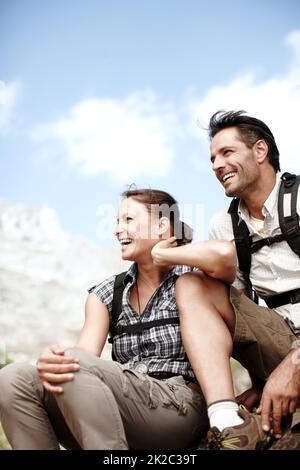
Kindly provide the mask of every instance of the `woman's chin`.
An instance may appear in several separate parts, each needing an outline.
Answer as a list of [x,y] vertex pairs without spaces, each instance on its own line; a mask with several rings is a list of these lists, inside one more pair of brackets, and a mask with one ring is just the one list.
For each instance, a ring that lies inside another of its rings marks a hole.
[[132,257],[128,254],[122,254],[121,256],[122,260],[127,261],[132,261]]
[[137,262],[140,258],[144,258],[145,254],[148,250],[148,246],[147,248],[139,246],[133,243],[128,245],[124,245],[121,250],[121,254],[122,260]]
[[121,255],[122,260],[127,261],[135,261],[135,257],[133,252],[131,250],[125,249],[126,250],[122,250]]

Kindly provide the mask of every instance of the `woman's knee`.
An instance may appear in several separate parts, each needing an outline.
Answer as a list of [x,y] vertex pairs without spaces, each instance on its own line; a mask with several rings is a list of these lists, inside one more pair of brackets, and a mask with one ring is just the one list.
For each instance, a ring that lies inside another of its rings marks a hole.
[[80,370],[84,370],[93,373],[97,372],[101,373],[102,370],[105,375],[106,370],[111,368],[116,369],[120,368],[120,366],[117,362],[105,359],[90,353],[86,351],[74,348],[70,348],[65,351],[65,356],[80,360],[79,361]]
[[91,372],[91,371],[94,367],[101,368],[101,364],[104,360],[90,353],[79,349],[73,348],[68,348],[65,352],[65,356],[67,357],[71,357],[78,360],[80,362],[78,362],[80,367],[79,371]]
[[91,361],[91,360],[94,356],[91,354],[85,351],[75,348],[69,348],[65,350],[65,356],[67,357],[71,357],[80,361],[80,363],[87,363]]
[[36,367],[29,364],[24,363],[15,363],[7,365],[0,370],[0,407],[5,407],[9,406],[15,395],[20,393],[25,387],[27,385],[33,381],[38,380],[38,375]]
[[211,292],[218,288],[221,282],[208,276],[201,271],[195,271],[182,274],[178,279],[175,286],[175,290],[176,300],[189,299],[193,296],[201,294],[201,296],[205,295],[206,297]]

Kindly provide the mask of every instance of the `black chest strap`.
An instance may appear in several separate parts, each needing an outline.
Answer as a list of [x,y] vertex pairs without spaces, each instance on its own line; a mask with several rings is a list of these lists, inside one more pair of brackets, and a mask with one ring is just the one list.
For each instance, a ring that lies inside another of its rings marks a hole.
[[278,242],[280,242],[287,239],[286,238],[285,235],[281,234],[278,234],[278,235],[271,237],[267,237],[263,239],[258,240],[252,243],[250,247],[251,254],[252,254],[258,251],[264,246],[266,245],[270,246],[275,243]]
[[140,322],[133,324],[115,327],[115,333],[116,335],[120,335],[124,333],[131,334],[138,334],[143,332],[144,330],[149,329],[153,327],[162,326],[169,324],[179,324],[179,317],[169,317],[171,318],[166,318],[153,320],[148,322]]

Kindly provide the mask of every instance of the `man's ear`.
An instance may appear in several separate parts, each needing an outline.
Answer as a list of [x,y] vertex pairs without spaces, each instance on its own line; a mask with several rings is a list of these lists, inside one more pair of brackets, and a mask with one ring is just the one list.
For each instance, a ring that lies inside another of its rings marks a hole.
[[159,220],[159,237],[160,235],[162,239],[166,239],[170,237],[171,236],[170,229],[170,220],[166,217],[161,217]]
[[257,162],[260,164],[262,164],[267,158],[269,149],[267,144],[265,140],[261,139],[254,144],[254,150],[256,157]]

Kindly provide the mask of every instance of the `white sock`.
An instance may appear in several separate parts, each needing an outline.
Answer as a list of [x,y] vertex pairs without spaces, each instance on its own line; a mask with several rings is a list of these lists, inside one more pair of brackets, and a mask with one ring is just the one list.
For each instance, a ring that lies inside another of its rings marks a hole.
[[238,415],[238,404],[231,400],[226,400],[222,401],[215,402],[208,406],[208,414],[210,425],[210,427],[217,427],[222,432],[224,428],[238,425],[243,423],[243,419]]

